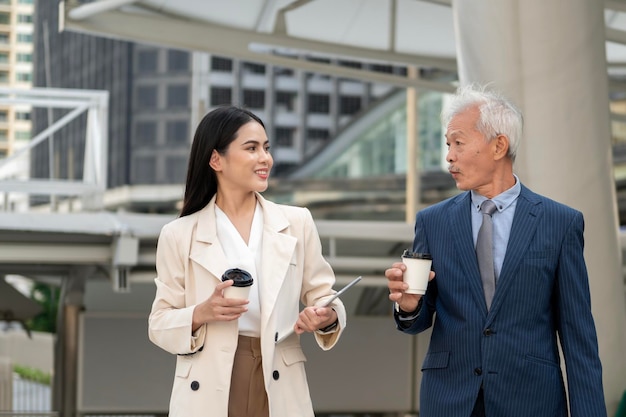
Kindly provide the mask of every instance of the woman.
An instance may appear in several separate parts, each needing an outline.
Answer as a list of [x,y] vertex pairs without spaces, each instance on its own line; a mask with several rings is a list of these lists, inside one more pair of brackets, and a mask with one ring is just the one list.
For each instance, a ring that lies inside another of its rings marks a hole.
[[[166,351],[178,355],[170,406],[169,417],[271,417],[314,416],[304,368],[305,357],[300,346],[300,333],[313,332],[318,345],[326,351],[334,346],[345,326],[346,314],[343,304],[337,299],[328,307],[318,307],[333,294],[334,273],[322,255],[319,237],[308,209],[275,204],[258,194],[266,190],[273,162],[264,125],[259,118],[247,110],[231,106],[217,108],[205,116],[197,128],[191,149],[183,206],[180,217],[163,227],[157,247],[157,290],[149,320],[149,336],[151,341]],[[221,281],[222,274],[230,268],[239,268],[251,273],[253,281],[248,300],[223,297],[224,290],[233,284],[232,280]],[[294,331],[280,343],[283,334]],[[300,302],[306,307],[299,313]]]

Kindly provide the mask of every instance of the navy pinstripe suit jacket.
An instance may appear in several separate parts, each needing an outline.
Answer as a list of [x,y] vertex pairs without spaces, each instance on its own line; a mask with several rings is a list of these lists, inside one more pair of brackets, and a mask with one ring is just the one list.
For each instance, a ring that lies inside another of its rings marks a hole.
[[568,415],[557,337],[561,342],[565,362],[572,417],[606,417],[596,333],[591,311],[587,271],[583,255],[583,238],[584,220],[580,212],[539,195],[523,186],[518,200],[506,253],[491,309],[487,313],[472,236],[469,191],[418,212],[416,217],[414,251],[431,253],[436,277],[430,283],[417,318],[409,328],[397,327],[406,333],[415,334],[433,326],[429,349],[423,364],[420,400],[420,417],[469,417],[482,384],[487,417],[560,417]]

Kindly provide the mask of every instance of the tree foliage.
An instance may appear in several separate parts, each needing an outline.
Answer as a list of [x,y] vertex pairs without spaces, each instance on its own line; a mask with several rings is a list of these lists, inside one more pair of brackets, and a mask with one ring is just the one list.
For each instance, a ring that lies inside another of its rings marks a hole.
[[56,325],[60,291],[57,287],[42,283],[36,283],[32,286],[31,293],[31,298],[42,306],[42,312],[28,321],[28,326],[31,331],[36,331],[52,333],[56,333]]

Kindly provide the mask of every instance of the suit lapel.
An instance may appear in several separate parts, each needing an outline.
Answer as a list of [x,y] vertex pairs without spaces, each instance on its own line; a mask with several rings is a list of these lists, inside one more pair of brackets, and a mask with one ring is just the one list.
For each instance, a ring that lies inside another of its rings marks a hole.
[[480,275],[473,239],[470,208],[471,202],[471,194],[467,192],[458,197],[452,207],[452,212],[450,217],[451,221],[450,225],[456,246],[460,264],[463,269],[463,275],[469,282],[472,294],[476,302],[480,305],[486,308]]
[[215,210],[215,198],[213,198],[209,204],[198,213],[197,225],[195,237],[190,250],[190,257],[193,261],[201,266],[219,280],[224,271],[229,267],[222,247],[217,237]]
[[290,225],[289,220],[277,206],[258,195],[257,197],[262,206],[264,221],[262,252],[262,262],[261,269],[262,273],[260,285],[260,294],[262,306],[262,331],[266,327],[273,310],[277,303],[278,294],[286,278],[288,269],[294,253],[297,241],[296,237],[283,233]]
[[542,213],[540,202],[533,193],[522,185],[522,190],[516,204],[515,212],[502,268],[501,273],[498,279],[495,293],[490,313],[496,313],[506,293],[512,282],[516,277],[516,272],[521,261],[525,257],[532,239],[534,235]]

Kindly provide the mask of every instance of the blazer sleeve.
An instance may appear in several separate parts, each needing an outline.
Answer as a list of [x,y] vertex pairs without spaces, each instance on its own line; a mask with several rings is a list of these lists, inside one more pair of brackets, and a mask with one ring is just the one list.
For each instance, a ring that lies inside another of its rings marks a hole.
[[587,270],[583,254],[583,238],[584,222],[582,213],[576,212],[572,219],[564,237],[558,265],[555,298],[555,312],[557,316],[557,329],[559,333],[566,367],[571,413],[571,417],[606,417],[607,414],[602,385],[602,371],[599,357],[596,331],[592,314]]
[[189,354],[198,351],[201,347],[200,343],[205,339],[206,326],[201,326],[196,332],[192,333],[192,318],[195,305],[187,305],[185,291],[186,259],[180,246],[186,247],[177,234],[174,226],[170,224],[163,227],[158,240],[156,258],[157,277],[155,278],[156,292],[149,317],[149,339],[156,345],[173,354]]
[[[303,209],[304,217],[303,225],[304,262],[301,301],[305,306],[319,305],[323,304],[324,300],[335,293],[332,287],[335,283],[335,275],[330,265],[323,256],[321,243],[318,232],[310,212],[308,209]],[[329,350],[336,344],[346,326],[346,313],[345,308],[341,300],[337,297],[330,306],[337,312],[338,322],[337,332],[325,334],[314,332],[315,339],[322,350]]]

